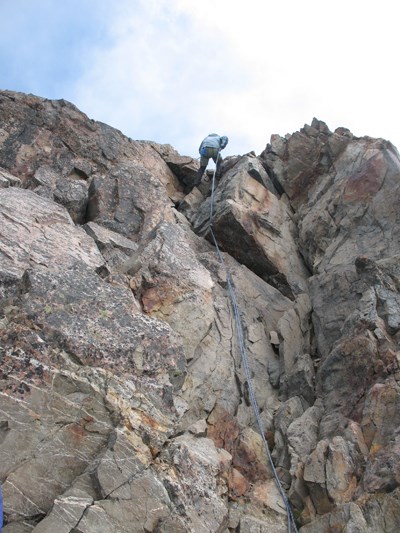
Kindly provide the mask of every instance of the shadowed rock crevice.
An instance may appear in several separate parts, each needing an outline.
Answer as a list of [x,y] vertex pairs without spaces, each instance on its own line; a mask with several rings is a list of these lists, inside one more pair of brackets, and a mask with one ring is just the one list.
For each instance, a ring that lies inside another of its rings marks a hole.
[[[260,254],[256,241],[252,234],[243,231],[241,225],[230,211],[225,215],[221,215],[216,223],[213,224],[213,230],[217,240],[220,243],[224,243],[222,249],[233,257],[240,263],[244,265],[262,279],[276,288],[289,298],[294,299],[292,291],[283,273],[280,273],[277,268],[268,258]],[[213,238],[208,234],[207,239],[213,244]],[[242,238],[238,238],[242,233]]]

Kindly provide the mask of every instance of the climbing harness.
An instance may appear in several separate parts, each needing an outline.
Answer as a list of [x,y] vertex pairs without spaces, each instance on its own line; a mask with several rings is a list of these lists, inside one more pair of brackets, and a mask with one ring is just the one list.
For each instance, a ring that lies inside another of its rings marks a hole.
[[253,409],[259,431],[265,447],[268,458],[275,480],[276,484],[285,506],[287,514],[288,524],[288,533],[298,533],[298,531],[290,504],[278,476],[264,432],[260,414],[260,411],[255,394],[253,380],[251,374],[247,352],[244,340],[243,329],[232,278],[219,247],[213,229],[214,203],[215,178],[220,151],[218,151],[216,162],[216,167],[213,174],[211,192],[211,201],[209,221],[209,228],[217,253],[219,259],[225,270],[227,278],[227,288],[233,311],[234,318],[236,325],[236,330],[243,368],[248,387],[250,401]]

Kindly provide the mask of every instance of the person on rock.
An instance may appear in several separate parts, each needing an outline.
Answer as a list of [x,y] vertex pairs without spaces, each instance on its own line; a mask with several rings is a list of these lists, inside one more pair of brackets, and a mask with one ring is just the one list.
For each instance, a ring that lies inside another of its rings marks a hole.
[[226,147],[228,143],[228,136],[220,136],[214,133],[211,133],[203,140],[199,147],[200,159],[200,167],[197,173],[195,181],[193,186],[198,186],[207,167],[210,158],[212,158],[216,166],[216,178],[219,179],[221,175],[222,157],[221,159],[220,151]]

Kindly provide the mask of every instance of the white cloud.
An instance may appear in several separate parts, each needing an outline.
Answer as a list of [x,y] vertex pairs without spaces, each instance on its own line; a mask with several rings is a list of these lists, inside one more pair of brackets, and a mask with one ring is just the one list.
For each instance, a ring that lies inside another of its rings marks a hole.
[[[78,80],[75,91],[75,103],[91,115],[118,127],[133,137],[149,138],[163,142],[182,142],[184,147],[193,131],[193,124],[202,123],[208,102],[218,99],[226,78],[222,78],[220,69],[223,47],[213,50],[213,42],[204,42],[204,36],[193,31],[191,19],[184,17],[175,16],[172,10],[161,2],[156,11],[153,2],[136,2],[134,10],[127,2],[127,11],[119,10],[120,16],[113,21],[112,32],[114,43],[111,48],[94,50],[88,60],[89,67],[84,77]],[[195,146],[199,143],[195,132]],[[235,77],[233,72],[224,74]]]
[[88,70],[76,83],[73,101],[91,117],[109,123],[134,138],[145,138],[173,145],[181,153],[197,156],[197,147],[202,138],[212,130],[231,138],[226,153],[244,153],[253,149],[259,154],[273,133],[285,134],[296,131],[315,116],[325,121],[332,130],[339,126],[349,127],[354,134],[386,137],[400,147],[400,135],[397,131],[399,116],[397,108],[397,22],[391,12],[392,2],[383,0],[378,4],[368,0],[337,0],[333,3],[319,0],[287,0],[283,2],[256,0],[241,2],[234,0],[155,0],[137,1],[119,0],[110,25],[109,48],[92,50],[87,59]]

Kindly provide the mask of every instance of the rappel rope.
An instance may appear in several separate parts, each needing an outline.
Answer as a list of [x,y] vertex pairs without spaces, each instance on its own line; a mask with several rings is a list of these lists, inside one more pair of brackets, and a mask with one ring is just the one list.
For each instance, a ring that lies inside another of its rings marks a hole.
[[253,382],[249,365],[249,362],[244,340],[242,322],[231,275],[218,245],[213,229],[213,219],[215,178],[220,151],[218,151],[217,157],[215,163],[216,165],[212,179],[211,198],[209,225],[210,232],[220,261],[225,268],[227,279],[227,286],[236,325],[236,330],[243,368],[248,387],[250,401],[254,412],[260,434],[263,441],[276,484],[285,506],[287,514],[288,524],[288,533],[298,533],[298,531],[289,501],[279,479],[264,432],[260,415],[260,411],[255,394]]

